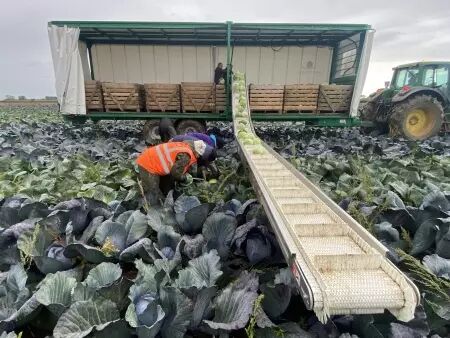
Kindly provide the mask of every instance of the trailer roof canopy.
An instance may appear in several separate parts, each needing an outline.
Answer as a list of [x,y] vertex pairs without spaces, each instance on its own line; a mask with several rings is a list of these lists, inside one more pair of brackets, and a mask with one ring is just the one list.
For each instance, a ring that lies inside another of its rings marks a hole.
[[263,45],[272,46],[295,45],[325,45],[332,46],[345,39],[360,32],[371,29],[370,25],[348,24],[300,24],[278,23],[199,23],[177,22],[124,22],[102,21],[51,21],[49,25],[76,27],[80,28],[80,40],[84,41],[89,44],[101,43],[132,44],[197,45],[227,45],[228,36],[232,45]]

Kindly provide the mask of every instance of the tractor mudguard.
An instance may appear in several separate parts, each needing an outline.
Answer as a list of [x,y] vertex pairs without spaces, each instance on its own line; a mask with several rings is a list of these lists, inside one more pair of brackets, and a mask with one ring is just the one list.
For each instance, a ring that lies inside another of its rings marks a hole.
[[435,97],[439,99],[444,105],[448,105],[449,101],[447,97],[438,89],[427,87],[412,87],[409,91],[405,92],[400,92],[396,94],[396,95],[392,97],[392,103],[397,103],[402,102],[409,98],[418,94],[423,95],[427,95]]
[[366,102],[377,102],[378,100],[383,94],[386,90],[387,89],[382,89],[384,90],[380,90],[372,94],[368,97],[368,101]]

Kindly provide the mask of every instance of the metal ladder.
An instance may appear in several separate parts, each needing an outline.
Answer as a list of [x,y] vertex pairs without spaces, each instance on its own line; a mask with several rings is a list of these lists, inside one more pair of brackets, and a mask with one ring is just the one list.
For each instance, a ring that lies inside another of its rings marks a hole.
[[[235,92],[233,84],[232,100],[233,104],[233,119],[235,135],[239,145],[240,155],[249,168],[252,185],[270,221],[284,255],[295,277],[302,297],[307,308],[314,311],[321,322],[326,322],[330,315],[383,313],[386,308],[400,320],[408,321],[414,318],[414,311],[420,300],[420,294],[416,286],[393,264],[386,257],[387,249],[366,230],[289,163],[266,144],[261,143],[265,150],[263,154],[255,151],[258,145],[247,145],[238,138],[238,121],[243,117],[236,117],[239,93]],[[247,117],[249,126],[255,136],[251,118]],[[248,95],[246,91],[248,113]]]

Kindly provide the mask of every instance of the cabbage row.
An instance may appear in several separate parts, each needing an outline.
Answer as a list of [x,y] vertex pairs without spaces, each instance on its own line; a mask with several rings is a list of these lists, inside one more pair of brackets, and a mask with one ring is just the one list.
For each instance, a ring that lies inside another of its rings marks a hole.
[[[263,210],[255,199],[245,171],[241,164],[229,124],[212,125],[211,130],[228,140],[226,147],[219,150],[218,166],[222,172],[218,180],[196,180],[190,185],[177,185],[158,209],[148,207],[138,182],[133,159],[146,147],[140,140],[138,123],[103,123],[74,127],[60,122],[58,116],[50,112],[42,120],[39,110],[21,109],[1,113],[0,145],[0,327],[1,337],[21,335],[25,337],[136,337],[346,337],[351,336],[399,337],[446,336],[448,328],[448,260],[436,254],[437,245],[446,239],[444,232],[448,210],[444,178],[427,176],[428,184],[419,204],[404,203],[392,185],[383,184],[385,190],[374,190],[372,201],[344,185],[337,196],[331,186],[335,176],[322,172],[324,158],[306,154],[320,145],[321,152],[344,164],[339,151],[318,137],[345,139],[351,131],[329,131],[258,124],[257,130],[264,139],[320,183],[342,206],[365,215],[372,209],[365,223],[392,251],[392,256],[404,270],[412,274],[426,296],[424,304],[417,308],[415,319],[408,323],[397,322],[392,315],[334,317],[325,325],[319,323],[313,313],[305,309]],[[424,158],[444,156],[448,147],[432,144],[424,146]],[[431,232],[435,239],[418,253],[411,251],[417,243],[415,232],[428,239]],[[416,217],[426,213],[441,223],[425,227]],[[414,217],[417,226],[415,230],[399,224],[396,219]],[[352,187],[365,177],[346,171],[355,180],[347,183]],[[367,164],[371,161],[363,157],[359,160]],[[353,150],[348,153],[354,157],[359,151]],[[297,148],[295,153],[288,149],[293,145]],[[406,159],[408,154],[394,159]]]

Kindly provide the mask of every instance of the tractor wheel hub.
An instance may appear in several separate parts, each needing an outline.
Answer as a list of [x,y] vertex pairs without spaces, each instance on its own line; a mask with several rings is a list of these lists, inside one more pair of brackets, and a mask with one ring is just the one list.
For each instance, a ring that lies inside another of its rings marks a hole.
[[432,128],[432,122],[430,119],[429,115],[425,110],[421,109],[414,109],[408,113],[406,121],[406,128],[411,134],[416,136],[420,136],[428,132],[428,129]]

